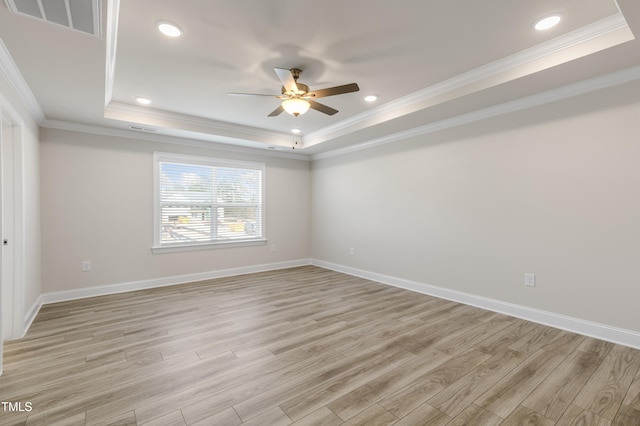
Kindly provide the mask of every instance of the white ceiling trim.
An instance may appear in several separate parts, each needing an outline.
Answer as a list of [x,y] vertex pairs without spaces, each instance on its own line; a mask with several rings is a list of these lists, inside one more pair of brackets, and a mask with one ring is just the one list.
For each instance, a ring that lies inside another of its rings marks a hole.
[[157,143],[164,143],[174,145],[179,145],[246,154],[293,159],[297,160],[310,161],[310,155],[294,153],[292,147],[288,147],[288,151],[248,147],[227,144],[216,141],[212,141],[192,138],[180,137],[156,133],[138,132],[130,130],[98,126],[58,120],[46,119],[41,124],[42,127],[47,128],[113,137],[133,139]]
[[[372,125],[379,124],[424,109],[442,102],[492,86],[514,78],[517,67],[530,67],[537,61],[543,61],[556,54],[618,32],[623,33],[610,43],[617,44],[633,37],[621,12],[523,51],[449,79],[368,111],[343,120],[318,131],[299,137],[300,143],[303,149],[350,133]],[[174,135],[205,140],[215,137],[224,143],[239,143],[252,146],[262,146],[290,147],[290,135],[276,132],[208,119],[118,103],[112,102],[116,56],[118,20],[120,0],[107,0],[107,45],[105,99],[105,117],[123,121],[161,128],[167,126]],[[541,69],[552,66],[547,63],[537,66]],[[523,75],[533,71],[520,69]]]
[[[318,131],[308,134],[302,139],[304,147],[308,147],[362,128],[390,120],[434,104],[437,98],[463,89],[523,66],[530,64],[566,50],[589,42],[622,30],[626,30],[621,39],[614,42],[617,44],[634,38],[621,12],[611,16],[546,42],[446,80],[376,108],[354,116]],[[602,45],[597,48],[602,50]]]
[[[291,152],[264,149],[268,146],[254,147],[245,147],[229,145],[218,140],[204,140],[199,137],[190,138],[183,136],[164,135],[160,133],[149,133],[118,129],[46,119],[39,123],[42,127],[141,140],[235,152],[287,158],[309,161],[319,160],[344,155],[413,137],[419,136],[501,115],[595,91],[640,79],[640,65],[619,71],[537,94],[436,122],[370,140],[366,142],[312,155]],[[288,145],[282,148],[292,148]]]
[[280,132],[193,116],[115,102],[111,102],[105,109],[105,117],[155,127],[159,130],[165,128],[200,133],[211,136],[218,136],[259,144],[264,146],[273,144],[281,146],[290,146],[289,140],[291,135]]
[[44,113],[33,93],[29,87],[2,40],[0,38],[0,70],[5,76],[11,85],[16,91],[18,95],[23,101],[35,120],[39,123],[44,121],[45,117]]
[[419,136],[454,127],[509,113],[588,93],[640,79],[640,65],[558,88],[479,110],[414,128],[388,135],[365,142],[316,154],[312,156],[313,161],[342,155],[394,142],[413,137]]

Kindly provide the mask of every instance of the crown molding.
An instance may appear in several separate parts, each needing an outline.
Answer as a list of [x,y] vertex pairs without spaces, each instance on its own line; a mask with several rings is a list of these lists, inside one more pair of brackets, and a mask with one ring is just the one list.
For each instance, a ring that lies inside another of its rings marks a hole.
[[[159,129],[157,134],[110,128],[79,124],[71,126],[58,121],[48,120],[5,45],[0,38],[0,69],[34,118],[42,127],[48,127],[113,135],[180,144],[221,147],[233,145],[266,155],[283,156],[305,160],[326,158],[414,136],[432,132],[574,95],[571,88],[582,87],[580,83],[461,115],[354,145],[313,155],[304,153],[306,148],[374,124],[381,123],[417,110],[423,109],[438,102],[438,98],[490,79],[511,70],[622,30],[632,36],[623,14],[619,13],[526,50],[454,77],[368,111],[349,118],[318,131],[300,137],[302,148],[292,155],[284,151],[291,149],[291,135],[274,131],[131,105],[112,101],[116,51],[119,0],[107,0],[105,103],[105,117]],[[544,94],[550,94],[549,100],[544,100]],[[624,70],[614,75],[627,75]],[[601,81],[597,78],[588,81],[593,82]]]
[[354,116],[320,130],[306,135],[303,139],[303,147],[308,147],[371,125],[388,121],[433,105],[440,102],[438,99],[449,94],[457,93],[456,97],[460,97],[460,90],[467,88],[473,92],[473,87],[484,88],[477,85],[518,68],[529,65],[575,47],[620,31],[628,30],[619,39],[614,40],[615,44],[634,38],[621,12],[611,16],[522,51],[456,76],[365,112]]
[[164,134],[107,127],[57,120],[46,119],[41,123],[41,127],[46,128],[122,138],[136,139],[150,142],[189,146],[208,149],[262,156],[285,158],[297,160],[310,161],[312,156],[299,153],[293,153],[291,148],[285,148],[288,150],[270,149],[266,145],[256,146],[246,145],[241,147],[237,141],[233,144],[217,141],[213,135],[211,140],[204,140],[200,138],[190,138],[183,136],[176,136]]
[[260,128],[237,124],[200,117],[139,106],[117,102],[112,102],[105,107],[105,117],[116,115],[123,117],[129,116],[134,117],[138,120],[141,118],[145,121],[137,121],[137,123],[154,126],[154,123],[161,123],[157,125],[170,124],[175,123],[181,125],[176,128],[187,129],[196,128],[209,131],[212,134],[216,133],[241,135],[241,139],[247,138],[260,140],[264,143],[276,142],[291,136],[281,132]]
[[17,93],[20,98],[24,103],[35,120],[39,123],[43,122],[45,119],[45,115],[43,111],[14,61],[2,39],[0,39],[0,72],[5,75],[8,81]]
[[626,69],[561,87],[518,99],[453,117],[367,141],[366,142],[313,155],[312,160],[318,160],[338,156],[394,142],[413,137],[419,136],[454,127],[509,113],[561,100],[640,79],[640,66],[635,66]]
[[[556,61],[566,61],[570,49],[615,33],[626,30],[609,42],[609,46],[633,38],[623,14],[619,12],[601,20],[525,50],[456,76],[408,95],[301,137],[301,153],[307,148],[370,126],[386,122],[435,105],[449,99],[462,96],[515,78],[514,74],[519,72],[524,75],[533,71],[523,69],[534,67],[542,69],[550,66],[548,58],[557,54]],[[118,16],[120,0],[108,0],[106,39],[107,46],[105,100],[105,117],[157,129],[172,136],[194,140],[214,141],[219,143],[244,145],[256,148],[267,147],[280,150],[290,148],[290,135],[264,129],[241,126],[236,124],[116,102],[112,100],[115,68]],[[456,118],[376,139],[375,144],[404,137],[405,133],[424,133],[423,127],[434,128],[457,120]],[[347,148],[343,150],[360,149],[373,141]],[[336,150],[318,154],[315,158],[321,158],[323,154],[334,155]]]

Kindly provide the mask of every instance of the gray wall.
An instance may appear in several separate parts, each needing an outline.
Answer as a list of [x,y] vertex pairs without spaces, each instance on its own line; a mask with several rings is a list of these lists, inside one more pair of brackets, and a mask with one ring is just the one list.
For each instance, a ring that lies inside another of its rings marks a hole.
[[[640,328],[639,290],[640,234],[640,82],[635,82],[444,131],[314,162],[312,183],[313,257],[321,261],[378,274],[382,274],[638,332]],[[537,275],[536,288],[523,286],[525,272]]]
[[[310,258],[310,162],[224,151],[51,129],[41,129],[42,220],[43,236],[42,247],[43,293],[48,293],[193,274]],[[267,245],[153,254],[151,250],[153,239],[153,154],[155,150],[262,162],[266,163],[266,221]],[[92,260],[92,272],[81,272],[82,260]],[[275,253],[268,250],[271,243],[276,245]]]

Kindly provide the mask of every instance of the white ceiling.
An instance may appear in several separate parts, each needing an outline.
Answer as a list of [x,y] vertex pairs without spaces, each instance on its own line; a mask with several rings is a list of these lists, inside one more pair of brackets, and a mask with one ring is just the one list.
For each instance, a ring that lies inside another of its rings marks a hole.
[[[34,97],[43,127],[146,129],[159,137],[172,136],[289,152],[297,139],[296,154],[318,154],[442,123],[571,84],[640,65],[640,44],[632,34],[640,34],[640,3],[635,0],[396,0],[277,0],[252,2],[223,0],[102,0],[99,37],[9,11],[7,5],[0,5],[0,39]],[[361,92],[323,98],[321,102],[341,111],[332,117],[313,110],[297,118],[283,113],[276,117],[266,117],[280,102],[272,97],[231,97],[228,92],[279,94],[281,85],[272,68],[302,68],[300,81],[315,89],[357,82]],[[565,17],[558,27],[541,33],[532,28],[534,21],[554,11]],[[159,33],[154,24],[159,20],[172,20],[185,30],[183,36],[172,40]],[[150,106],[140,106],[134,101],[139,95],[153,100]],[[371,105],[362,99],[371,93],[380,97]],[[293,137],[291,128],[302,128],[301,136]]]

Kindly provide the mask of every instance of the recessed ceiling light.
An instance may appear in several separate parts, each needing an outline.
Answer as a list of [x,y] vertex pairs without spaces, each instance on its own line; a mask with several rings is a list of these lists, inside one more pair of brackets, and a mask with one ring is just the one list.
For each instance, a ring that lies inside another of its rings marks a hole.
[[151,100],[143,97],[139,97],[135,99],[137,102],[143,105],[147,105],[151,103]]
[[295,128],[291,130],[292,133],[297,134],[301,133],[301,129],[297,128]]
[[377,96],[375,95],[369,95],[364,98],[364,100],[367,102],[373,102],[377,100]]
[[182,33],[182,29],[177,25],[171,22],[165,21],[158,21],[157,26],[160,32],[165,35],[169,37],[179,37]]
[[554,14],[541,19],[536,22],[534,26],[535,29],[540,31],[544,30],[549,29],[555,26],[562,20],[562,16],[559,14]]

